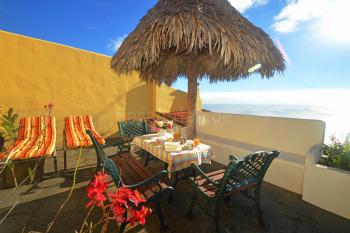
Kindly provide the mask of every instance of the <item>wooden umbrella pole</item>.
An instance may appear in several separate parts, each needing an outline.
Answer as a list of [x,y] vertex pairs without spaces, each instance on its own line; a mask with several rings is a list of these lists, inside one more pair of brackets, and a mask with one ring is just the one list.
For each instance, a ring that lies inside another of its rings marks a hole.
[[196,136],[196,112],[197,92],[197,78],[194,73],[190,73],[187,78],[188,78],[188,136],[187,134],[188,139],[194,139]]

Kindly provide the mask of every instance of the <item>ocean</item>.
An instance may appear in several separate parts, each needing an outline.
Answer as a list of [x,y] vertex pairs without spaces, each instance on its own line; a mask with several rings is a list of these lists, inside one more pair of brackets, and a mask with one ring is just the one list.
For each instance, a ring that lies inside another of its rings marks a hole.
[[256,104],[203,104],[201,108],[214,112],[229,113],[251,115],[262,116],[285,117],[291,118],[310,119],[315,119],[324,121],[326,124],[325,142],[328,142],[331,135],[335,135],[337,137],[342,141],[349,132],[350,134],[350,112],[348,108],[343,106],[335,107],[337,106],[327,106],[305,105],[278,105]]

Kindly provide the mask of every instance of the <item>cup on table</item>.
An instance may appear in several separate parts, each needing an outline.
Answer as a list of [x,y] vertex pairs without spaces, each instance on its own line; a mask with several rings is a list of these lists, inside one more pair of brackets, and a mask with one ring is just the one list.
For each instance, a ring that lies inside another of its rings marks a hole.
[[180,139],[181,135],[179,132],[174,132],[173,135],[173,139],[174,141],[178,141]]
[[191,140],[187,140],[185,146],[188,148],[193,148],[194,142]]
[[193,142],[193,144],[195,147],[199,145],[200,141],[198,138],[195,138]]

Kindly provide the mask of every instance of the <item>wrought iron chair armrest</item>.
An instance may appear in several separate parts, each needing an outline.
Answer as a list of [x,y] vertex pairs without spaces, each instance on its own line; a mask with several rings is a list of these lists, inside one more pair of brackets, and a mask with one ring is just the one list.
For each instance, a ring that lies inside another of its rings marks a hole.
[[127,151],[130,151],[131,147],[131,138],[127,137],[118,137],[118,142],[111,144],[113,145],[108,145],[102,148],[111,147],[109,146],[114,146],[118,147],[120,151],[125,151],[124,148],[127,147]]
[[195,170],[195,177],[197,176],[197,172],[199,172],[199,176],[200,176],[206,179],[208,183],[213,184],[215,186],[219,186],[219,183],[218,183],[214,181],[204,173],[198,165],[194,164],[192,164],[192,166]]
[[234,155],[229,155],[229,159],[232,161],[236,161],[241,160],[239,158]]
[[124,145],[126,143],[124,139],[120,137],[116,138],[114,138],[118,141],[114,141],[112,142],[107,144],[107,143],[103,145],[100,146],[104,149],[109,147],[113,147],[117,146],[118,147]]
[[144,186],[155,181],[159,181],[160,179],[161,178],[167,176],[168,172],[169,171],[163,170],[161,171],[160,171],[156,174],[149,178],[141,182],[131,185],[124,185],[127,187],[132,189]]

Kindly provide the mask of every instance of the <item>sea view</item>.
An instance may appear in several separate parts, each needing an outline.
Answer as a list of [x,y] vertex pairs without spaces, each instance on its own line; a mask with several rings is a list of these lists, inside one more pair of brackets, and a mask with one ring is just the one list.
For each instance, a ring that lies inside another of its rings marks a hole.
[[285,117],[291,118],[314,119],[321,120],[326,123],[326,131],[325,142],[329,142],[329,136],[335,135],[342,140],[345,138],[346,134],[350,132],[350,120],[349,110],[340,106],[336,107],[312,105],[290,105],[246,104],[203,104],[202,108],[210,111],[217,112],[226,113],[241,114],[262,116]]

